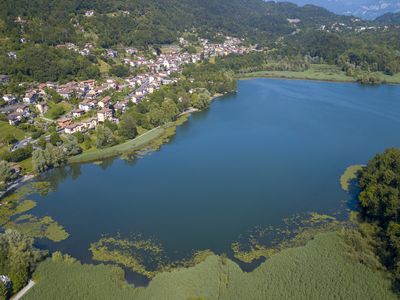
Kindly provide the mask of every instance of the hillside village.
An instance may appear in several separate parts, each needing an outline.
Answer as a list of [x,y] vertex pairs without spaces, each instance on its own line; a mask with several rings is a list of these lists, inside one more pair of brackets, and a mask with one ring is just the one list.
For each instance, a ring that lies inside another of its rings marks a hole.
[[[119,117],[127,110],[128,106],[137,104],[144,100],[146,96],[161,88],[161,86],[171,84],[179,80],[177,75],[181,72],[184,65],[199,62],[217,56],[224,56],[232,53],[239,54],[245,54],[255,49],[243,46],[239,38],[226,37],[225,42],[220,44],[209,43],[208,39],[200,39],[201,50],[193,54],[180,48],[190,44],[183,38],[179,39],[180,45],[172,46],[165,52],[158,53],[154,52],[150,57],[134,48],[125,48],[123,53],[110,49],[104,49],[104,56],[110,59],[119,59],[123,64],[131,69],[146,70],[134,76],[129,76],[123,79],[105,78],[101,81],[91,80],[61,84],[53,82],[40,83],[31,85],[22,97],[10,94],[1,95],[6,105],[0,110],[6,115],[10,125],[17,126],[22,123],[35,124],[37,117],[50,122],[56,122],[58,133],[71,134],[91,130],[107,120],[116,123],[120,121]],[[72,109],[54,120],[43,117],[49,111],[50,101],[55,93],[62,98],[62,102],[68,103]],[[76,52],[84,56],[90,54],[93,46],[87,43],[82,50],[75,45],[70,43],[56,47],[63,47]],[[126,91],[126,96],[121,100],[113,101],[111,95],[118,91]],[[5,75],[0,75],[0,84],[6,85],[10,79]],[[73,98],[76,104],[70,103]]]

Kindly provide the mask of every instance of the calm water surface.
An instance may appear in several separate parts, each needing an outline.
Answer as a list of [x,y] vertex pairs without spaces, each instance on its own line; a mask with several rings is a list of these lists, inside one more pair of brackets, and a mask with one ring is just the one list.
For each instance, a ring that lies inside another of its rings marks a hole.
[[187,123],[178,128],[176,136],[159,151],[130,163],[120,159],[106,162],[102,165],[89,164],[74,166],[72,170],[59,170],[46,175],[46,179],[58,182],[58,189],[44,197],[34,195],[39,204],[31,213],[41,216],[49,215],[62,224],[71,235],[68,239],[60,243],[42,242],[45,247],[66,252],[85,262],[90,262],[89,244],[106,235],[142,233],[144,237],[153,237],[162,244],[171,256],[185,256],[193,249],[211,249],[218,253],[227,251],[240,234],[260,225],[279,224],[283,218],[302,212],[330,213],[338,209],[347,196],[340,188],[339,178],[347,166],[366,162],[376,153],[393,146],[400,147],[400,86],[363,87],[356,84],[350,84],[262,79],[239,81],[237,94],[220,98],[206,111],[193,115]]

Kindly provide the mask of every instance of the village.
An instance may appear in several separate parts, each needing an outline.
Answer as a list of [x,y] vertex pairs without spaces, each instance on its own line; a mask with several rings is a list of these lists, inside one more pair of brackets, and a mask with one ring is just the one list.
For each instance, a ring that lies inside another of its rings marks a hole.
[[[56,123],[58,133],[72,134],[79,132],[86,132],[95,128],[106,121],[119,123],[119,117],[128,109],[129,105],[135,105],[144,100],[146,96],[166,85],[171,84],[180,79],[175,75],[180,73],[184,65],[195,63],[218,56],[224,56],[230,54],[245,54],[255,49],[242,46],[242,40],[227,36],[224,43],[218,44],[209,43],[208,39],[200,39],[201,50],[191,53],[182,49],[190,44],[183,38],[179,39],[179,45],[171,45],[167,51],[159,53],[154,52],[150,57],[134,48],[124,48],[124,54],[112,49],[105,49],[103,55],[108,59],[117,59],[124,65],[131,69],[144,70],[135,76],[129,76],[122,79],[112,77],[104,78],[101,82],[94,80],[87,80],[79,82],[74,81],[63,84],[52,82],[40,83],[30,86],[22,97],[10,94],[1,95],[5,104],[0,111],[6,115],[10,125],[17,126],[22,123],[34,124],[38,117],[48,122]],[[58,97],[62,97],[62,102],[68,103],[71,109],[52,121],[44,116],[49,110],[50,102],[55,92]],[[80,49],[73,44],[59,45],[84,56],[90,54],[93,48],[92,44],[86,44],[84,48]],[[114,102],[111,95],[118,91],[127,91],[123,99]],[[10,79],[7,75],[0,75],[0,84],[7,84]],[[74,98],[74,103],[70,102]]]

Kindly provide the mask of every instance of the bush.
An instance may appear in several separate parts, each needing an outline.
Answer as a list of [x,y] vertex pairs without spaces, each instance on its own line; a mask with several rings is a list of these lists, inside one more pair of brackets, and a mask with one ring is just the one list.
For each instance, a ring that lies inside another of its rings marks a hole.
[[32,153],[33,150],[31,145],[28,145],[28,146],[21,148],[19,148],[12,152],[6,152],[3,154],[2,159],[7,161],[10,162],[19,162],[24,160],[30,157]]

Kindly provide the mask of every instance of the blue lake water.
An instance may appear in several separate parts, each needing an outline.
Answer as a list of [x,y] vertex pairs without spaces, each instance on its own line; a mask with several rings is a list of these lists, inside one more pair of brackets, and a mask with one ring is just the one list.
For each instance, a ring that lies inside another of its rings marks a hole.
[[189,121],[178,128],[176,136],[158,151],[132,162],[117,159],[105,162],[102,166],[93,164],[75,165],[72,169],[58,170],[45,175],[45,179],[57,182],[57,189],[45,197],[35,196],[39,204],[31,213],[40,216],[50,215],[71,234],[68,239],[59,243],[42,242],[43,246],[68,253],[85,262],[90,262],[89,245],[103,235],[141,233],[145,237],[153,237],[165,247],[167,253],[173,256],[185,256],[193,249],[211,249],[217,253],[228,252],[231,244],[241,234],[259,225],[265,226],[279,224],[283,218],[304,212],[330,213],[340,209],[340,204],[350,198],[340,188],[339,178],[348,165],[365,163],[375,154],[389,147],[400,147],[400,86],[364,87],[356,84],[264,79],[238,81],[238,93],[215,100],[208,110],[192,115]]

